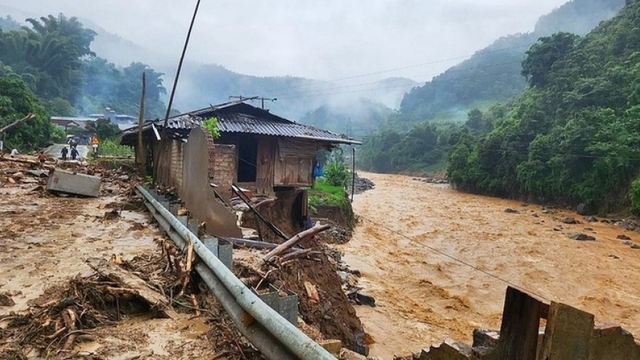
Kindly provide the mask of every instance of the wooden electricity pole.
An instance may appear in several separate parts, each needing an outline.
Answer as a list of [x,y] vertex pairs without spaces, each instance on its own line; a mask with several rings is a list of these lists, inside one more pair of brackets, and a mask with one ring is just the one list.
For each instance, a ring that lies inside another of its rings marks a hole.
[[146,83],[146,74],[144,71],[142,74],[142,84],[140,104],[139,112],[138,127],[138,143],[136,155],[136,161],[139,167],[139,171],[143,174],[145,172],[146,158],[146,150],[144,146],[143,139],[143,126],[145,114],[145,105]]

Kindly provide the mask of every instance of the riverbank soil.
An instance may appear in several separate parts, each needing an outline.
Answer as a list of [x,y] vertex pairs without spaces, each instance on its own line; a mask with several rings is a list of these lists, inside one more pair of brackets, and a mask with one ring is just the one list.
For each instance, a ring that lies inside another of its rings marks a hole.
[[[429,184],[407,176],[360,173],[375,183],[375,188],[355,197],[354,211],[360,218],[351,241],[343,245],[333,245],[344,253],[344,261],[362,273],[359,283],[365,293],[376,298],[376,306],[355,306],[366,332],[376,341],[370,347],[370,355],[390,360],[394,355],[406,355],[449,338],[470,343],[473,328],[499,328],[505,292],[508,282],[544,299],[565,303],[594,314],[597,322],[610,322],[619,324],[638,338],[640,334],[640,277],[640,249],[635,249],[633,244],[640,244],[640,234],[610,223],[590,222],[575,213],[550,209],[518,202],[457,192],[445,184]],[[593,237],[596,241],[577,241],[569,237],[577,232]],[[573,218],[577,223],[567,223],[567,218]]]

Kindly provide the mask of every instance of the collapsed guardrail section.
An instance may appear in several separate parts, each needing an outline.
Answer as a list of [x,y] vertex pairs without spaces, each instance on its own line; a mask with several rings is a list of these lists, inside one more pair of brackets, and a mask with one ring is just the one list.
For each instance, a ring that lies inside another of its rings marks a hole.
[[213,295],[217,298],[240,332],[265,356],[270,359],[334,359],[336,358],[260,299],[256,294],[237,278],[221,260],[204,244],[211,241],[217,243],[217,239],[213,238],[204,239],[204,242],[169,210],[169,204],[162,195],[158,195],[154,190],[148,190],[138,184],[135,189],[143,196],[146,206],[160,225],[179,248],[184,252],[191,243],[195,252],[202,259],[193,266]]

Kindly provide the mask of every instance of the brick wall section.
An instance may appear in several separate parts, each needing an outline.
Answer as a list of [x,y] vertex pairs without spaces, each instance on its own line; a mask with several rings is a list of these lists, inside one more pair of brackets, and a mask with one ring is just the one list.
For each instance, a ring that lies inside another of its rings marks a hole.
[[170,177],[171,183],[170,185],[174,186],[178,189],[182,189],[183,179],[183,143],[175,140],[171,142],[171,150],[170,157],[171,161],[170,168]]
[[215,144],[214,147],[215,156],[212,162],[213,164],[213,182],[219,186],[217,190],[220,194],[228,199],[228,198],[232,197],[231,187],[232,183],[236,181],[237,168],[236,161],[236,149],[235,145]]

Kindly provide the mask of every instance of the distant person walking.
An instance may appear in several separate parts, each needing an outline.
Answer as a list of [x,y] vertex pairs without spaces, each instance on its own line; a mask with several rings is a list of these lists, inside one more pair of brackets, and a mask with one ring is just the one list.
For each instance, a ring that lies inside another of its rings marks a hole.
[[74,146],[71,150],[71,154],[70,152],[71,158],[72,160],[76,160],[76,159],[79,155],[79,153],[75,147]]
[[65,146],[64,146],[61,151],[62,159],[63,160],[67,160],[67,156],[69,152],[68,148]]
[[93,153],[94,155],[97,154],[98,144],[99,146],[99,141],[97,137],[98,136],[94,136],[91,141],[92,149],[93,149]]
[[18,150],[14,148],[14,150],[13,148],[10,154],[11,158],[15,158],[18,154],[19,156],[19,152]]
[[45,151],[40,151],[39,155],[38,153],[39,167],[40,169],[44,169],[44,165],[47,158],[47,155],[43,152]]

